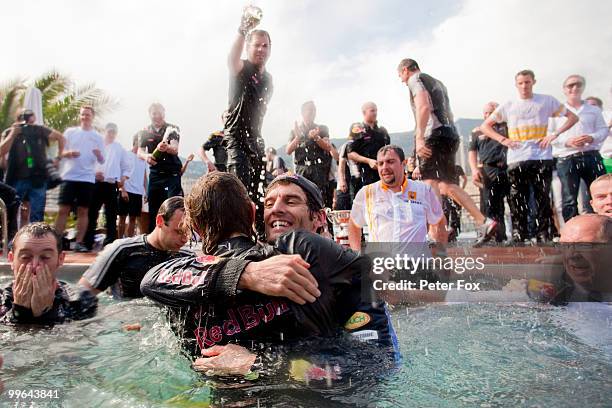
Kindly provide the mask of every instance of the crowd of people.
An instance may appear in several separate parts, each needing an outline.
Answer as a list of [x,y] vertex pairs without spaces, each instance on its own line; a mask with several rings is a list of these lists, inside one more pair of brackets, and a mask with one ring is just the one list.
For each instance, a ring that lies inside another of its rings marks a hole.
[[[429,239],[445,245],[450,237],[442,196],[465,208],[477,225],[479,246],[490,239],[504,241],[504,197],[510,206],[513,240],[551,241],[556,234],[551,186],[555,170],[561,180],[562,216],[571,231],[583,223],[597,225],[597,241],[610,242],[612,215],[612,174],[605,174],[610,161],[612,138],[597,98],[581,99],[587,81],[581,75],[571,75],[563,82],[564,105],[550,95],[534,94],[535,74],[527,69],[515,75],[518,98],[501,104],[490,102],[484,108],[484,122],[473,132],[469,151],[473,182],[482,189],[480,209],[459,184],[455,158],[460,142],[444,83],[424,73],[412,58],[400,61],[397,74],[408,88],[416,124],[414,151],[409,158],[401,147],[392,144],[387,130],[378,124],[376,103],[366,102],[362,107],[363,121],[352,123],[346,143],[338,148],[331,143],[329,128],[315,122],[316,106],[311,100],[302,105],[302,121],[294,123],[285,152],[294,156],[293,173],[272,148],[266,149],[260,129],[272,91],[272,76],[264,69],[271,48],[270,35],[243,20],[227,61],[231,75],[229,107],[223,117],[224,130],[210,134],[199,152],[208,170],[184,199],[180,179],[193,155],[183,164],[179,157],[180,128],[166,122],[164,107],[156,102],[149,107],[151,125],[136,134],[129,152],[116,142],[118,126],[108,123],[102,136],[94,127],[95,108],[86,105],[80,109],[80,125],[62,133],[34,124],[34,113],[25,110],[0,141],[0,154],[6,155],[5,196],[14,240],[9,255],[15,281],[2,293],[1,318],[14,323],[54,323],[91,316],[96,310],[96,295],[109,288],[116,298],[148,297],[171,308],[172,328],[180,335],[198,370],[244,375],[253,366],[255,352],[244,348],[254,341],[283,341],[345,333],[366,344],[375,344],[392,362],[398,359],[397,341],[384,302],[364,297],[362,276],[370,272],[367,257],[361,253],[364,227],[368,226],[367,242],[425,242]],[[89,251],[93,246],[99,210],[105,206],[105,247],[80,279],[77,294],[54,277],[63,262],[65,245],[62,238],[70,212],[77,213],[76,251]],[[330,241],[326,208],[349,211],[349,249]],[[43,222],[46,192],[52,169],[60,166],[59,212],[53,228]],[[588,187],[586,203],[600,216],[580,219],[578,205],[581,179]],[[15,235],[19,202],[28,202],[29,216]],[[58,156],[50,160],[47,153],[50,140],[59,142]],[[146,200],[150,217],[138,226],[142,235],[134,235]],[[201,252],[185,247],[188,241],[202,242]],[[383,362],[380,353],[363,354]],[[307,367],[321,367],[315,356]],[[213,150],[214,162],[207,157],[206,150]],[[246,44],[247,60],[239,58]]]

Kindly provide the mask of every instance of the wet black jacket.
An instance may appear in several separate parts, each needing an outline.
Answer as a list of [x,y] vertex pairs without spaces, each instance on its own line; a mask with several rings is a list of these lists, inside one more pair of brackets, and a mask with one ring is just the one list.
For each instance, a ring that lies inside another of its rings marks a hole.
[[[395,345],[394,334],[383,303],[374,303],[362,297],[361,277],[369,272],[371,265],[367,258],[342,248],[333,241],[305,231],[295,231],[282,235],[273,247],[266,244],[255,244],[246,237],[232,238],[220,244],[214,256],[190,257],[169,261],[150,270],[141,282],[141,290],[144,295],[173,308],[175,329],[185,340],[190,351],[199,356],[201,348],[207,348],[217,344],[238,343],[248,347],[254,342],[280,342],[301,339],[311,336],[331,336],[339,334],[343,328],[361,340],[372,340],[390,347]],[[298,254],[311,265],[310,271],[318,282],[321,295],[316,302],[300,306],[286,299],[268,296],[254,292],[236,290],[240,274],[249,262],[262,260],[281,253],[286,254]]]

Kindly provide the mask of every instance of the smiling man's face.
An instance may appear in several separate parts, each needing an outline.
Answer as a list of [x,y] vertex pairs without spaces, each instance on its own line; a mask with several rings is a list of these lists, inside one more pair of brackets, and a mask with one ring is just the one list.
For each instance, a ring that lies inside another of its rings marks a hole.
[[320,214],[312,215],[308,207],[306,194],[298,185],[291,183],[287,184],[277,184],[267,191],[264,201],[264,213],[265,231],[268,242],[273,242],[282,234],[286,232],[301,229],[311,232],[315,232],[322,224]]

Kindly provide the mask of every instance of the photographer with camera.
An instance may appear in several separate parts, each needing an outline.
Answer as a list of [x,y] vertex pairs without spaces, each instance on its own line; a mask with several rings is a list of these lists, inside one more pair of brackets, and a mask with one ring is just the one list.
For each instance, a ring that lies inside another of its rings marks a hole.
[[22,110],[18,116],[16,121],[0,142],[0,156],[8,155],[5,179],[6,183],[14,188],[23,201],[29,201],[31,210],[29,220],[30,222],[43,221],[46,201],[46,193],[51,173],[57,173],[53,167],[57,167],[59,160],[49,163],[47,152],[50,141],[58,141],[58,155],[61,156],[64,148],[64,136],[59,132],[47,127],[34,124],[37,118],[32,110]]

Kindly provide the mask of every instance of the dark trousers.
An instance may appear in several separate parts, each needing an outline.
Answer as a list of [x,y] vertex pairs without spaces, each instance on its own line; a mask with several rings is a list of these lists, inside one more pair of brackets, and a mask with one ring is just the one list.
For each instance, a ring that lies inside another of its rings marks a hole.
[[447,196],[442,196],[442,203],[443,211],[448,223],[448,227],[452,229],[449,235],[448,240],[450,242],[455,242],[461,230],[461,213],[462,207],[449,197]]
[[149,207],[149,233],[154,230],[156,223],[155,219],[161,205],[168,198],[176,196],[183,196],[183,190],[181,184],[181,179],[180,174],[162,174],[151,172],[149,179],[148,190],[147,194]]
[[[535,237],[540,241],[551,241],[553,233],[553,225],[550,192],[553,165],[552,160],[530,160],[510,165],[508,175],[510,183],[510,194],[509,201],[512,217],[513,236],[515,240],[522,241]],[[528,226],[528,216],[530,208],[530,191],[533,191],[534,204],[537,223],[534,234],[530,234]]]
[[118,189],[116,183],[101,182],[96,181],[94,189],[93,198],[88,210],[88,225],[84,241],[84,245],[91,249],[94,243],[96,226],[100,209],[104,205],[106,236],[104,241],[104,245],[113,242],[117,237],[117,203]]
[[[9,243],[11,241],[17,231],[17,219],[19,208],[21,203],[20,198],[17,194],[16,190],[12,187],[4,183],[0,182],[0,198],[5,203],[7,211],[7,231]],[[6,254],[7,249],[3,247],[3,252],[4,250]]]
[[497,221],[499,224],[495,238],[497,242],[503,241],[507,238],[505,233],[504,200],[507,196],[510,189],[510,185],[506,169],[487,165],[485,164],[482,171],[483,187],[481,191],[482,197],[482,211],[484,215]]
[[256,222],[255,222],[257,234],[259,239],[264,239],[265,233],[265,229],[263,215],[263,197],[262,192],[265,181],[265,169],[263,157],[256,155],[238,154],[231,154],[239,152],[232,152],[228,151],[228,153],[233,160],[228,163],[228,172],[235,175],[245,186],[250,197],[256,206]]
[[578,215],[578,209],[577,198],[580,186],[580,179],[584,180],[587,186],[587,192],[591,183],[598,177],[606,173],[601,156],[598,151],[588,151],[590,152],[579,153],[563,158],[558,158],[556,166],[562,189],[562,214],[565,222]]

